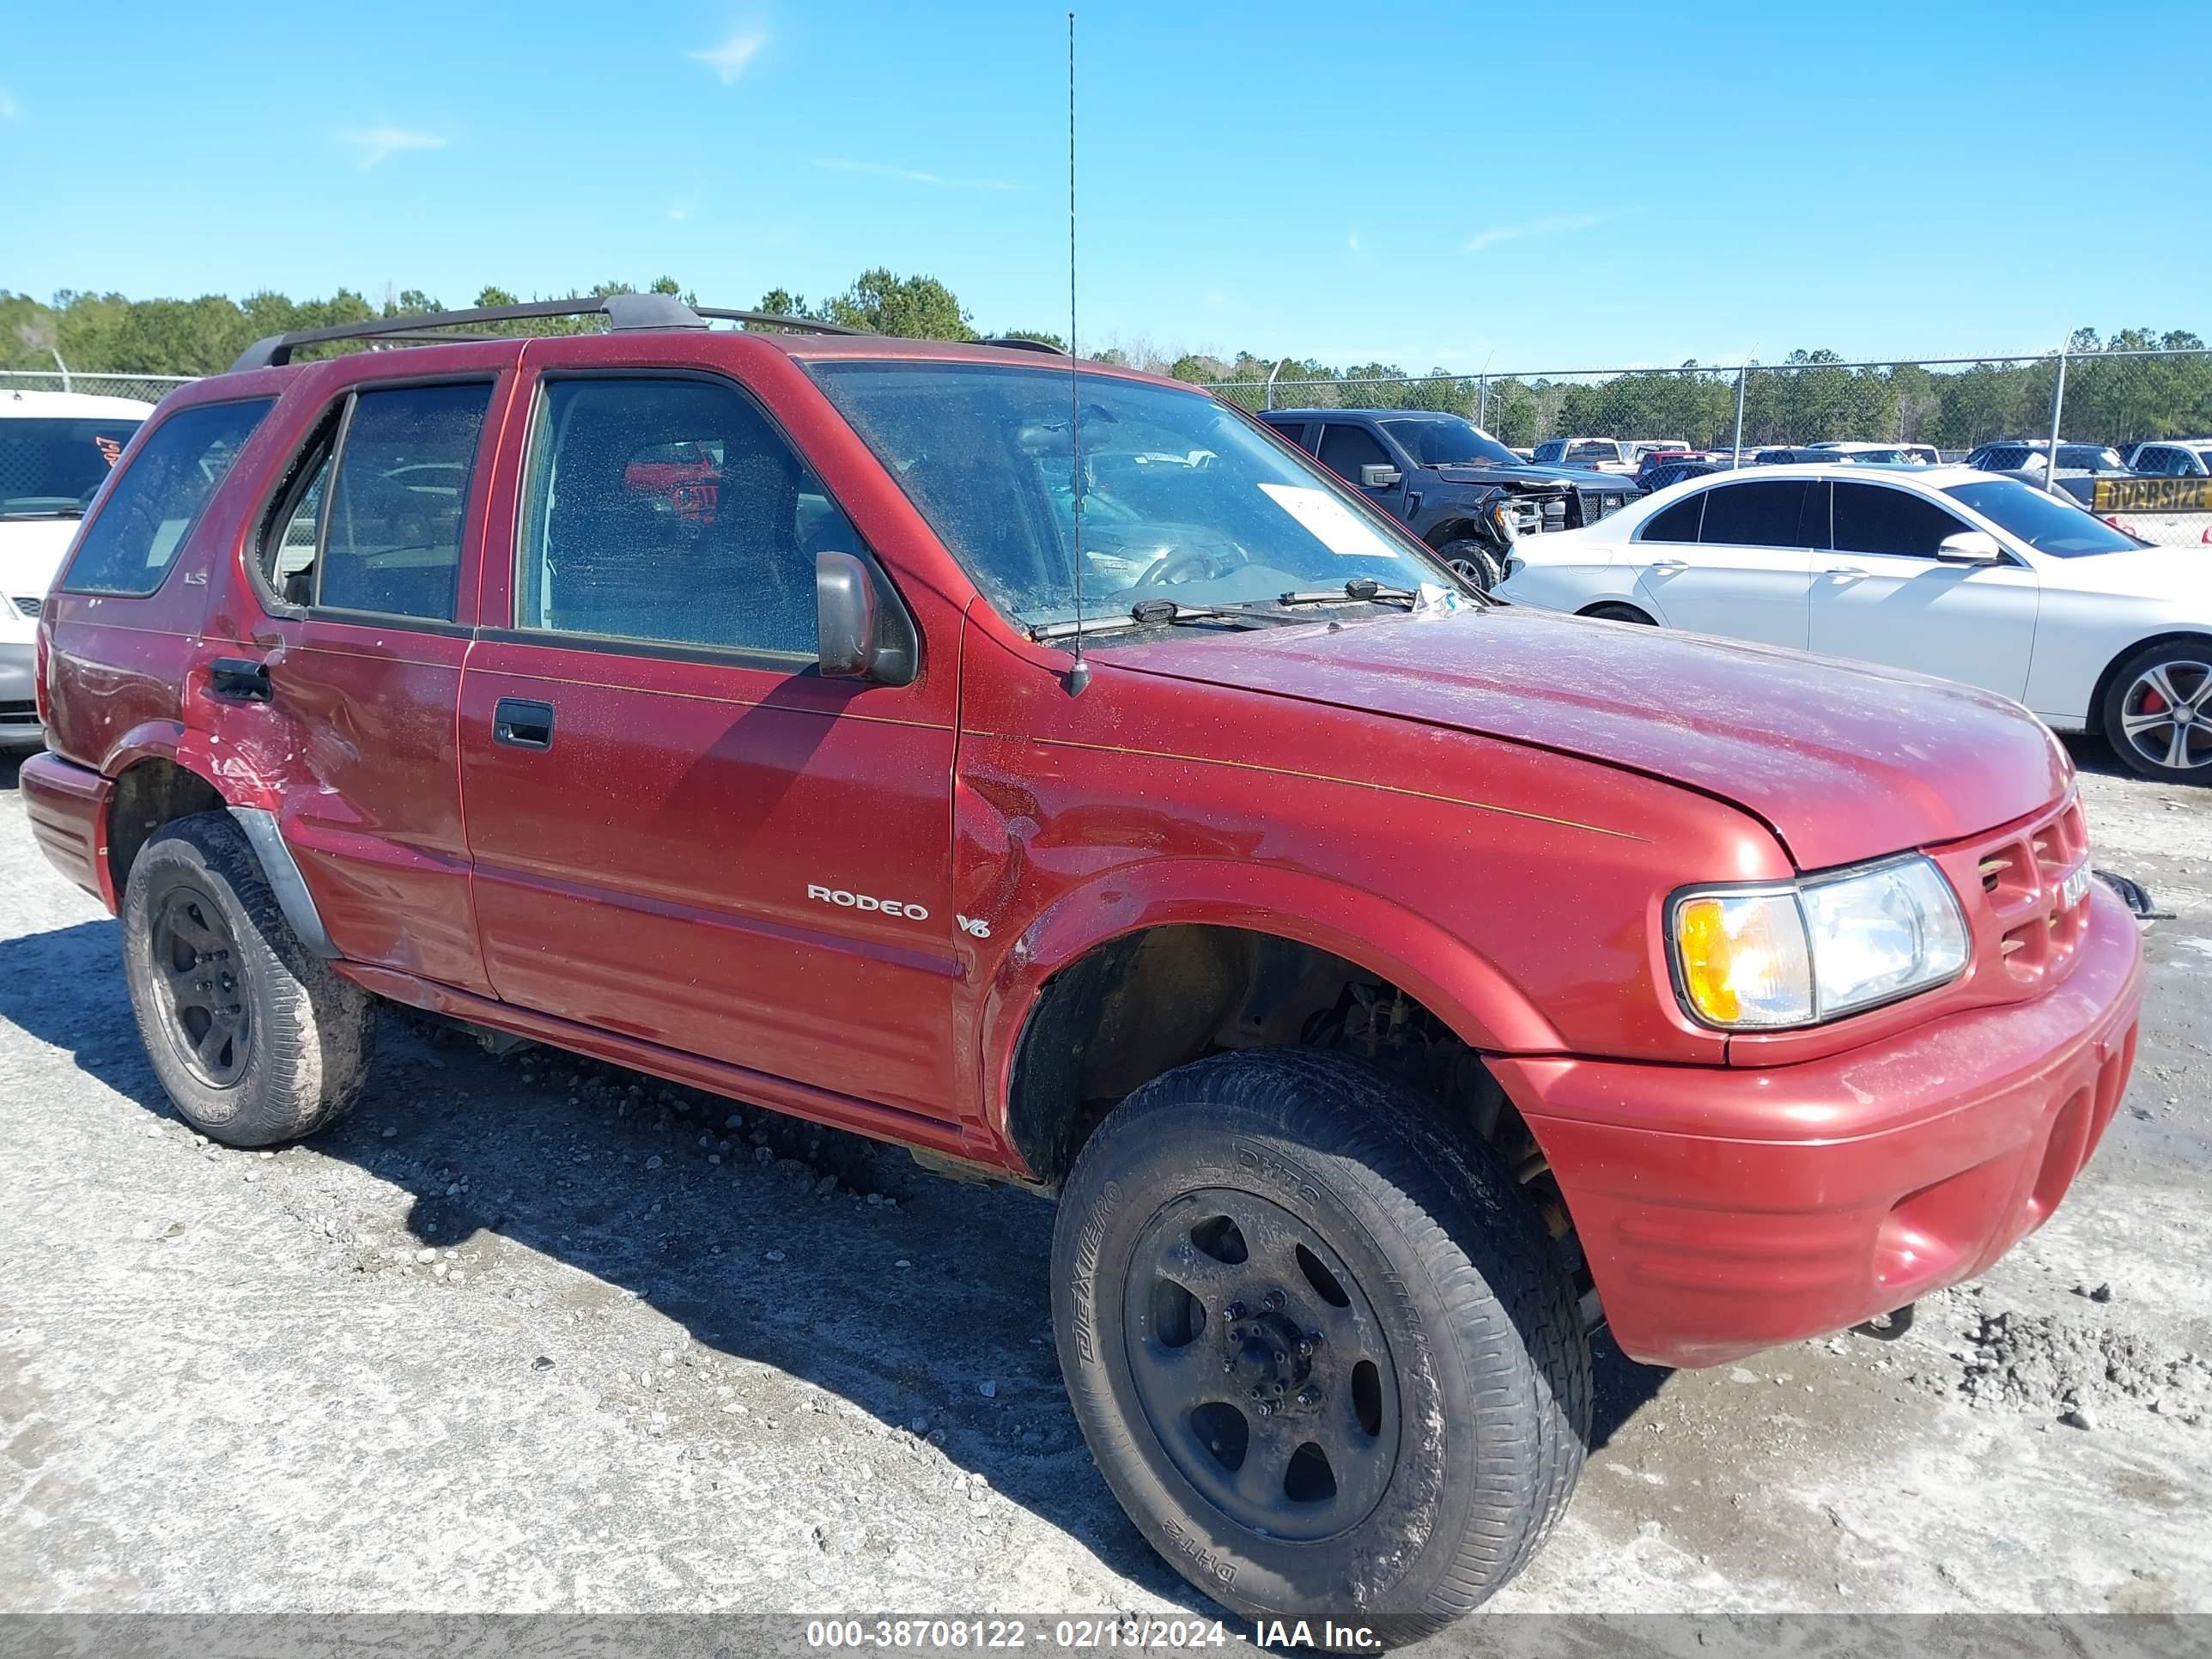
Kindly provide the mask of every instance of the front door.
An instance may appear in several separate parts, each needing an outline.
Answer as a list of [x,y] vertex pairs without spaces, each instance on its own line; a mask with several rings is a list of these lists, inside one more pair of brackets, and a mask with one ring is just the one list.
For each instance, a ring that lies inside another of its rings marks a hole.
[[[1385,513],[1402,521],[1406,519],[1407,478],[1385,446],[1372,432],[1361,424],[1331,421],[1323,427],[1317,459]],[[1387,466],[1401,476],[1388,485],[1370,486],[1364,482],[1364,470],[1370,466]]]
[[1924,495],[1888,485],[1838,481],[1833,487],[1833,551],[1818,558],[1811,592],[1810,647],[1817,653],[1875,661],[1976,685],[2018,699],[2025,693],[2034,639],[2040,591],[2033,571],[2015,562],[1973,566],[1942,562],[1936,553],[1944,538],[1975,528]]
[[534,406],[515,517],[511,588],[471,652],[462,690],[459,733],[479,933],[491,981],[505,1001],[660,1045],[936,1117],[954,1116],[950,1060],[954,929],[949,885],[952,661],[901,688],[821,678],[815,668],[814,554],[832,550],[868,555],[856,531],[759,402],[732,380],[672,372],[564,373],[562,342],[529,346]]
[[1826,484],[1823,481],[1758,479],[1721,483],[1690,497],[1649,521],[1630,547],[1638,568],[1636,592],[1658,620],[1674,628],[1803,649],[1808,639],[1807,599],[1813,547],[1824,535]]

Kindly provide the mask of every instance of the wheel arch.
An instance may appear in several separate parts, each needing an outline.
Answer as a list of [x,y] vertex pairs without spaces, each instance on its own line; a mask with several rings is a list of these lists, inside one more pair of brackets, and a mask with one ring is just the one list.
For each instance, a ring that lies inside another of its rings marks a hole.
[[2115,653],[2100,672],[2094,685],[2084,718],[2085,729],[2103,737],[2103,712],[2105,702],[2122,667],[2133,658],[2150,647],[2168,644],[2199,643],[2212,651],[2212,632],[2201,628],[2182,628],[2146,635],[2130,643]]
[[165,742],[163,732],[140,731],[117,745],[105,770],[115,786],[108,803],[105,839],[109,872],[118,902],[127,890],[131,870],[145,843],[167,823],[186,816],[224,810],[228,805],[218,786],[206,775],[179,759],[173,738]]
[[1036,1177],[1052,1185],[1062,1176],[1089,1127],[1083,1116],[1103,1096],[1115,1098],[1150,1077],[1217,1048],[1297,1042],[1302,1024],[1353,980],[1382,985],[1442,1024],[1469,1051],[1556,1052],[1561,1041],[1547,1019],[1480,950],[1395,903],[1321,878],[1192,860],[1148,872],[1135,892],[1127,871],[1095,878],[1058,899],[1009,951],[986,1004],[981,1031],[992,1125]]

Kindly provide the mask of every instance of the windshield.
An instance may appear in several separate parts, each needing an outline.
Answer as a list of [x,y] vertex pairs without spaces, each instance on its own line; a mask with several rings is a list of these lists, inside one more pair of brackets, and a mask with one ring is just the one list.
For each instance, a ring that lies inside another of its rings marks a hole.
[[82,512],[142,422],[135,418],[0,418],[0,517],[76,516]]
[[[1364,579],[1401,588],[1449,580],[1387,530],[1370,508],[1208,398],[1108,376],[1086,374],[1079,381],[1085,471],[1083,594],[1085,616],[1101,618],[1151,599],[1196,607],[1273,602],[1286,592]],[[970,364],[828,362],[809,364],[818,383],[1000,610],[1034,629],[1074,617],[1069,375],[1063,370]]]
[[1521,465],[1519,457],[1463,417],[1448,416],[1384,420],[1382,424],[1419,464],[1427,466],[1471,464]]
[[2137,550],[2146,544],[2109,525],[2063,495],[2055,495],[2012,479],[1963,483],[1948,488],[1945,493],[1993,521],[2039,552],[2062,558]]

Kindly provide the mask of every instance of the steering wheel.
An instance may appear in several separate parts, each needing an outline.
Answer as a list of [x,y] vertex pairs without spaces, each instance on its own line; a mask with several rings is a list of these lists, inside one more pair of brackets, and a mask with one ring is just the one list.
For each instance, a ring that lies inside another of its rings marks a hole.
[[1138,589],[1164,586],[1194,580],[1204,580],[1225,574],[1237,564],[1248,562],[1229,548],[1180,548],[1164,554],[1133,584]]

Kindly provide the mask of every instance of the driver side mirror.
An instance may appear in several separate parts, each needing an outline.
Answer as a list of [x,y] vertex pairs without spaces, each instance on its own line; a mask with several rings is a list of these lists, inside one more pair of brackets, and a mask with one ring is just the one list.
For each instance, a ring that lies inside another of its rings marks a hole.
[[1372,489],[1388,489],[1395,486],[1401,481],[1402,474],[1399,470],[1386,464],[1368,464],[1361,466],[1359,482],[1363,487]]
[[895,603],[888,608],[880,604],[872,573],[865,561],[851,553],[824,550],[815,555],[818,671],[823,678],[855,678],[896,685],[908,684],[914,678],[916,654],[911,620]]
[[1936,557],[1943,562],[1972,565],[1983,565],[2003,562],[2006,556],[2002,545],[1994,536],[1985,531],[1970,530],[1948,535],[1939,543]]

